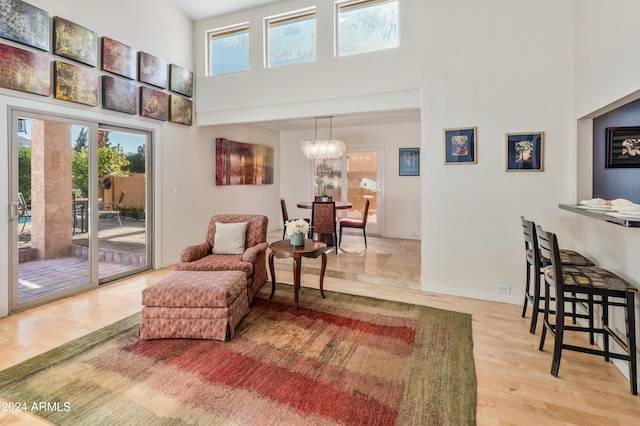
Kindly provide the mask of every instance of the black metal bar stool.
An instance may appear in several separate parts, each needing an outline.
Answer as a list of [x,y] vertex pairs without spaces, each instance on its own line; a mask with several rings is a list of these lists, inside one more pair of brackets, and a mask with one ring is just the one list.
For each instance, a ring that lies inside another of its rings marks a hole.
[[[532,313],[530,329],[530,333],[535,334],[538,318],[538,314],[544,312],[544,308],[542,296],[541,274],[545,265],[544,260],[540,255],[535,223],[526,219],[521,215],[521,219],[525,243],[526,265],[526,281],[525,294],[522,313],[523,318],[526,316],[527,304],[531,302],[532,308]],[[560,260],[563,265],[595,266],[594,262],[585,256],[573,250],[560,249]],[[573,322],[576,323],[576,319],[584,316],[577,313],[576,307],[576,303],[573,303]],[[533,289],[531,289],[531,272],[532,268],[534,272],[533,283]],[[593,345],[593,336],[591,336],[591,342]],[[592,316],[589,323],[593,323]],[[587,311],[587,315],[591,314]]]
[[[610,271],[599,267],[575,266],[562,265],[556,235],[537,226],[537,233],[542,256],[550,261],[550,265],[544,267],[545,287],[545,296],[544,325],[541,335],[539,350],[543,350],[547,331],[555,336],[551,374],[557,377],[563,349],[601,356],[607,361],[611,358],[627,361],[629,365],[630,387],[632,394],[637,395],[637,367],[635,323],[635,294],[638,290],[627,281]],[[565,302],[587,303],[589,311],[593,313],[593,307],[599,304],[602,308],[602,327],[591,324],[586,327],[565,324],[565,317],[573,315],[565,311]],[[565,331],[585,332],[603,334],[603,349],[565,344],[563,340]],[[624,308],[626,320],[626,338],[621,337],[609,324],[609,310],[612,306]],[[550,321],[550,293],[552,286],[555,290],[555,324]],[[614,340],[625,353],[621,354],[610,350],[610,339]]]

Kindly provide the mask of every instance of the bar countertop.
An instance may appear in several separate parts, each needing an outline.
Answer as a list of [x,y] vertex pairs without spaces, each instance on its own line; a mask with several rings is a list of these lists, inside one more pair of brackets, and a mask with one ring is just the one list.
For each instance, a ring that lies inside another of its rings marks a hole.
[[559,208],[565,210],[582,215],[611,223],[625,227],[636,228],[640,228],[640,218],[623,217],[621,213],[603,211],[601,210],[591,210],[587,208],[573,204],[559,204]]

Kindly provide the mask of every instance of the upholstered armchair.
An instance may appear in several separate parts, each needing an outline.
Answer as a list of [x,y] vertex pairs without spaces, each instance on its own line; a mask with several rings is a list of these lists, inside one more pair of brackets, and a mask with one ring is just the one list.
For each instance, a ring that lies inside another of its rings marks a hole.
[[[247,279],[247,291],[250,303],[257,292],[267,280],[266,263],[267,235],[268,217],[261,215],[222,214],[213,216],[210,221],[205,238],[205,242],[187,247],[182,251],[179,262],[176,266],[175,270],[206,271],[229,271],[233,270],[245,272]],[[229,239],[228,235],[238,234],[238,225],[243,226],[242,223],[246,223],[246,232],[244,232],[244,244],[236,238]]]

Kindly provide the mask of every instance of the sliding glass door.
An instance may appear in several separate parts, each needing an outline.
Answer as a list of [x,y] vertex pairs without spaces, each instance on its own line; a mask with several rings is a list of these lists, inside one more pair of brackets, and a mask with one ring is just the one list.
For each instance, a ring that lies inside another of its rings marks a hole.
[[148,133],[111,128],[94,123],[28,112],[11,111],[12,135],[10,155],[11,197],[10,245],[11,283],[10,289],[11,311],[21,310],[96,287],[101,283],[149,268],[149,233],[147,152],[150,138]]

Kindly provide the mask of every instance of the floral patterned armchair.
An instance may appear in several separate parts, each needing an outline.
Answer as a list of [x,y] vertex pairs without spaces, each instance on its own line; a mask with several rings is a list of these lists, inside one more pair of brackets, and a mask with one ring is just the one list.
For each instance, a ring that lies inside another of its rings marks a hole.
[[[247,291],[250,303],[258,291],[267,280],[266,263],[267,235],[268,217],[261,215],[222,214],[213,216],[210,221],[205,238],[205,242],[187,247],[182,251],[179,262],[174,270],[207,271],[230,271],[235,270],[245,272],[247,276]],[[247,221],[244,250],[243,254],[214,254],[213,250],[215,241],[216,223],[239,223]]]

